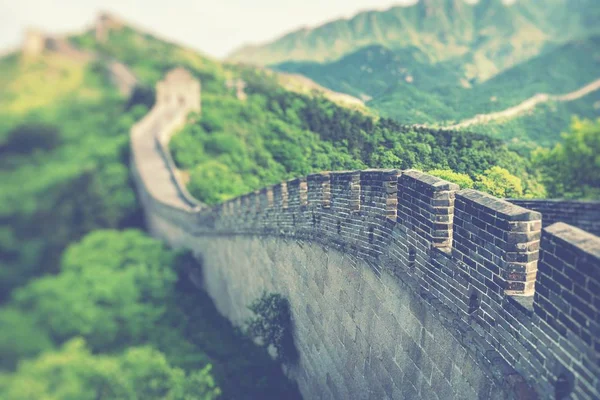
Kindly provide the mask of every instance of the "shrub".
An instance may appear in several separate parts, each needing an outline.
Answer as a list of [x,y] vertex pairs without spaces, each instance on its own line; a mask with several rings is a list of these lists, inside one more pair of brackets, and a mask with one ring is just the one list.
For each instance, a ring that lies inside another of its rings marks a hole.
[[253,338],[259,339],[262,345],[266,347],[273,346],[277,353],[277,357],[280,361],[292,363],[296,361],[298,356],[293,339],[292,328],[291,314],[288,300],[279,294],[263,292],[260,298],[256,299],[248,308],[257,316],[246,321],[247,334]]

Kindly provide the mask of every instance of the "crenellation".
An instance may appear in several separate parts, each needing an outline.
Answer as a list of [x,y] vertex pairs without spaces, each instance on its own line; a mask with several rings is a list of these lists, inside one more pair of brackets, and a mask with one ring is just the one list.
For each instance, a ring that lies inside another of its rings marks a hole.
[[285,182],[272,185],[274,204],[274,209],[284,210],[288,208],[288,196],[287,183]]
[[510,295],[532,295],[534,290],[536,265],[538,250],[533,250],[540,237],[539,223],[542,218],[539,214],[471,189],[456,192],[454,239],[453,253],[460,253],[460,258],[472,268],[473,274],[479,282],[484,283],[487,289],[497,293],[501,290]]
[[439,178],[428,175],[418,171],[410,170],[403,172],[398,181],[397,196],[397,218],[399,223],[416,232],[435,248],[448,249],[452,246],[453,234],[454,196],[459,187],[455,184],[450,183]]
[[[260,290],[278,290],[290,298],[301,361],[288,369],[306,397],[318,397],[325,392],[340,399],[356,391],[399,398],[402,391],[415,398],[443,392],[446,398],[554,398],[559,389],[576,399],[600,399],[600,238],[564,224],[544,225],[539,213],[471,189],[459,190],[459,186],[418,171],[379,170],[323,172],[277,184],[212,207],[189,208],[181,191],[179,204],[152,187],[154,180],[144,179],[148,159],[139,157],[137,146],[149,137],[155,127],[171,132],[173,114],[165,113],[151,122],[145,121],[132,128],[133,171],[152,232],[175,246],[187,245],[205,257],[206,288],[224,314],[234,322]],[[158,104],[171,110],[171,100]]]
[[398,202],[397,197],[398,178],[400,175],[400,171],[394,169],[386,170],[377,170],[373,169],[360,171],[360,209],[368,212],[372,218],[388,218],[395,222],[397,215],[397,206]]
[[331,173],[332,208],[336,214],[348,214],[360,210],[360,171],[336,171]]
[[306,179],[307,180],[308,202],[312,208],[329,208],[331,205],[331,178],[329,172],[323,172],[319,173],[308,175]]
[[308,201],[307,192],[307,185],[305,177],[293,179],[287,182],[288,198],[288,207],[296,212],[307,206]]
[[543,230],[539,265],[540,279],[534,297],[534,309],[537,314],[550,325],[558,327],[558,331],[564,335],[570,332],[577,336],[590,346],[596,349],[600,348],[600,294],[597,290],[600,286],[600,238],[563,223],[556,223]]

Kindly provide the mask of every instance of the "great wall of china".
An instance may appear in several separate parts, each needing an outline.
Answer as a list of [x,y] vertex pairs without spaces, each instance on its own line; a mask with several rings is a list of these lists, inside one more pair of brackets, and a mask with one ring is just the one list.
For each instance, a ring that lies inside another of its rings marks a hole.
[[446,126],[445,129],[459,129],[466,128],[472,125],[487,123],[492,121],[512,118],[534,109],[539,105],[549,102],[567,102],[576,100],[581,98],[600,89],[600,79],[597,79],[569,93],[558,95],[553,95],[545,93],[539,93],[527,99],[516,105],[501,111],[493,112],[486,114],[479,114],[472,118],[467,119],[453,125]]
[[[26,31],[22,46],[20,51],[24,59],[35,59],[45,52],[57,53],[69,58],[86,62],[99,59],[99,55],[93,52],[80,49],[73,45],[69,40],[67,36],[54,35],[50,35],[36,29],[30,29]],[[120,93],[125,96],[129,96],[137,85],[138,81],[134,73],[124,64],[116,60],[110,59],[104,61],[106,65],[108,73],[112,81],[117,87]],[[122,23],[115,17],[105,13],[100,13],[94,24],[93,32],[98,42],[102,42],[106,40],[109,31],[122,26]]]
[[[600,238],[561,222],[542,228],[542,214],[473,190],[462,190],[456,185],[417,171],[379,170],[324,172],[281,183],[209,208],[192,198],[178,177],[166,143],[174,132],[186,122],[187,113],[200,111],[200,84],[187,71],[177,68],[157,85],[157,102],[153,109],[131,129],[131,166],[150,232],[175,247],[191,249],[203,266],[196,279],[211,296],[220,312],[237,325],[250,315],[247,306],[264,291],[280,293],[290,301],[294,339],[300,357],[296,363],[284,366],[287,374],[298,383],[304,398],[433,399],[551,398],[600,399]],[[595,206],[573,218],[576,223],[593,217]],[[546,209],[559,210],[558,203],[546,202]]]
[[[180,179],[167,145],[171,137],[186,122],[189,112],[200,112],[200,83],[185,70],[175,69],[157,84],[156,106],[131,129],[131,167],[150,233],[175,247],[191,249],[202,264],[201,276],[190,277],[209,293],[221,313],[238,325],[250,315],[247,306],[264,291],[282,293],[290,302],[299,361],[283,367],[307,399],[444,399],[547,398],[600,399],[600,238],[587,232],[600,233],[600,204],[554,200],[503,200],[472,190],[460,190],[458,186],[417,171],[375,170],[318,173],[275,185],[209,208],[192,197]],[[21,50],[31,58],[47,50],[89,60],[97,55],[76,49],[66,39],[30,31]],[[138,81],[126,65],[108,59],[109,71],[123,94],[128,95]],[[118,19],[102,14],[93,29],[98,41],[105,40],[109,30],[119,26]],[[597,90],[598,82],[594,82],[585,90]]]

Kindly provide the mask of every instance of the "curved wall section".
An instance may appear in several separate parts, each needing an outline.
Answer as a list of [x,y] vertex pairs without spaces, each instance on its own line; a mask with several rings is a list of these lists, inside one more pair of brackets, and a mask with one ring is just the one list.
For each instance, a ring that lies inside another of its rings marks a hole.
[[247,306],[265,290],[283,293],[290,301],[294,326],[294,338],[300,354],[299,363],[285,367],[306,398],[568,398],[600,398],[600,238],[564,224],[555,224],[542,231],[541,214],[473,190],[460,190],[456,185],[416,171],[380,170],[325,172],[284,182],[209,208],[191,201],[156,141],[182,122],[188,109],[160,101],[148,116],[132,129],[133,170],[152,234],[175,246],[190,248],[203,263],[202,282],[220,311],[237,324],[248,316]]

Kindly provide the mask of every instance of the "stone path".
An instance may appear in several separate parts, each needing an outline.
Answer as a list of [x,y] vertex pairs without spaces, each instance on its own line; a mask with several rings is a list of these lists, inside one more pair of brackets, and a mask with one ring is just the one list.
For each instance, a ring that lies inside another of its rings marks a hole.
[[174,128],[173,121],[182,120],[185,116],[181,110],[173,109],[164,109],[160,107],[156,107],[133,128],[134,132],[131,136],[133,153],[137,170],[146,187],[156,199],[175,207],[183,209],[193,209],[196,204],[191,204],[181,193],[160,147],[157,138],[166,131]]

